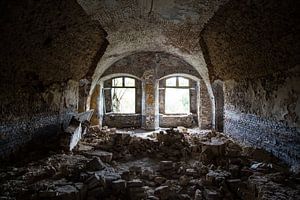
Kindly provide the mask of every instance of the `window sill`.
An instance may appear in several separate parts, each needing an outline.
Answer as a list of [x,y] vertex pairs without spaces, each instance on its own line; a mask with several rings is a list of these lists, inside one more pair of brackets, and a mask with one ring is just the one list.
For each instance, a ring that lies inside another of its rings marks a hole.
[[193,113],[189,113],[187,114],[160,114],[160,116],[165,117],[186,117],[193,116]]
[[105,115],[112,116],[138,116],[141,114],[137,113],[114,113],[110,112],[112,113],[105,113]]

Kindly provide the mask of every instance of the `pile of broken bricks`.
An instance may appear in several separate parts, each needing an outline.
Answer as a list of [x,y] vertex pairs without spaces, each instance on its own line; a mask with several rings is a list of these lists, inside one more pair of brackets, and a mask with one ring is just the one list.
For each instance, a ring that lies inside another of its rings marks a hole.
[[[144,199],[160,200],[187,199],[198,200],[205,199],[209,200],[226,199],[300,199],[300,192],[299,176],[290,173],[285,165],[281,165],[273,156],[261,150],[241,146],[222,134],[210,131],[205,134],[192,134],[180,129],[171,129],[154,134],[148,138],[141,138],[127,133],[118,133],[116,129],[106,128],[102,130],[91,127],[72,151],[74,152],[56,153],[44,159],[31,162],[24,166],[8,166],[1,168],[0,199],[49,199],[53,200],[60,199],[90,200],[103,199],[129,199],[133,200]],[[138,160],[145,163],[140,165],[131,164]]]

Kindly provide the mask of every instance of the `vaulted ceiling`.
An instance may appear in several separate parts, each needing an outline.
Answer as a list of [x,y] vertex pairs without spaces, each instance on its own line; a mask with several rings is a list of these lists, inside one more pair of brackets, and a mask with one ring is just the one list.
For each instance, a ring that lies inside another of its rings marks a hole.
[[104,55],[98,63],[93,79],[93,86],[105,70],[115,62],[124,57],[136,52],[147,51],[163,51],[178,56],[196,68],[204,79],[208,81],[208,73],[199,42],[199,35],[205,24],[214,14],[218,10],[219,6],[227,2],[227,0],[147,0],[125,0],[121,1],[113,0],[94,0],[92,1],[78,0],[78,3],[82,6],[86,13],[99,22],[104,29],[108,34],[109,45]]

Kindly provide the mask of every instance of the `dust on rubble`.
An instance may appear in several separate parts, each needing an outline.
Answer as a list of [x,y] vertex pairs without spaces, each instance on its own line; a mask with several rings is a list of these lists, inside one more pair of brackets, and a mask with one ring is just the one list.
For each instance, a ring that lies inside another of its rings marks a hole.
[[67,151],[63,153],[54,153],[46,158],[30,162],[25,165],[17,167],[13,165],[2,167],[0,175],[0,199],[49,199],[53,200],[58,199],[82,200],[107,199],[115,200],[120,199],[129,199],[133,200],[144,199],[172,199],[214,200],[219,199],[300,199],[300,190],[299,177],[289,172],[287,167],[283,165],[274,157],[262,150],[241,146],[230,138],[220,133],[212,131],[192,131],[182,127],[156,132],[140,137],[132,131],[119,131],[114,128],[103,128],[91,127],[71,153]]

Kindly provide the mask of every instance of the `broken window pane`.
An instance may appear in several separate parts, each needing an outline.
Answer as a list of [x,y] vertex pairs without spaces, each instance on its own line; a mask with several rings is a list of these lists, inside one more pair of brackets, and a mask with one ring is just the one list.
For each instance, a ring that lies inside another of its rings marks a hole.
[[178,77],[179,88],[180,87],[188,87],[189,85],[189,80],[185,78],[181,77]]
[[112,111],[116,113],[135,113],[135,88],[112,88],[111,93],[112,91]]
[[176,77],[174,77],[166,79],[166,86],[176,86]]
[[112,86],[115,87],[122,87],[123,85],[122,81],[123,83],[123,79],[121,76],[120,78],[116,78],[112,79]]
[[130,78],[126,77],[125,80],[125,87],[134,87],[135,85],[135,80],[132,78]]
[[168,114],[185,114],[190,113],[190,96],[189,89],[175,88],[166,88],[165,93],[165,112]]

